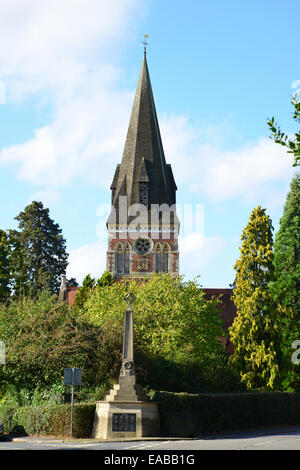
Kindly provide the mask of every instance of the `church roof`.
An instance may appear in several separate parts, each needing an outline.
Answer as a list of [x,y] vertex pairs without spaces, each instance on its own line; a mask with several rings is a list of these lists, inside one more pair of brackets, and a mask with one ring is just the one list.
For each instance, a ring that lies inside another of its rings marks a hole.
[[113,194],[112,204],[117,208],[119,196],[127,196],[128,200],[128,206],[132,204],[139,203],[139,183],[148,183],[148,201],[149,205],[166,203],[169,205],[175,204],[175,196],[176,186],[172,171],[171,165],[166,163],[159,127],[146,57],[146,53],[144,53],[144,58],[140,74],[133,105],[126,139],[121,164],[117,166],[111,187]]

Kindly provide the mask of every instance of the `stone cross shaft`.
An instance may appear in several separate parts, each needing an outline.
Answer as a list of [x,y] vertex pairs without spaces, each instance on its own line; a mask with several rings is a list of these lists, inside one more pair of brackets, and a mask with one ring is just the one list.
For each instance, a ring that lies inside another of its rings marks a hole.
[[135,375],[134,358],[134,351],[133,328],[133,311],[131,307],[131,303],[136,299],[132,294],[128,294],[124,297],[127,302],[127,308],[125,312],[124,328],[123,345],[123,351],[121,371],[120,372],[120,376],[129,376],[127,375],[133,376]]

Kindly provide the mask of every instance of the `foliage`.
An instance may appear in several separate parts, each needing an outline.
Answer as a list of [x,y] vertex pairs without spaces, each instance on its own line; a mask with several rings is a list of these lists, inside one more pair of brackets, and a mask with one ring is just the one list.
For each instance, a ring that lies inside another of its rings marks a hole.
[[115,280],[111,273],[109,271],[105,271],[102,275],[97,281],[96,285],[100,287],[102,287],[109,286],[114,284]]
[[81,287],[77,291],[75,299],[74,306],[80,309],[80,310],[84,310],[86,302],[92,290],[96,287],[104,287],[112,285],[115,281],[112,275],[106,270],[98,280],[92,278],[90,274],[86,275],[84,279]]
[[[5,431],[10,434],[47,435],[61,437],[70,436],[70,405],[57,405],[18,407],[0,405],[0,421],[3,422]],[[93,422],[95,411],[95,404],[75,404],[73,408],[73,418],[72,435],[76,438],[86,438],[91,437]]]
[[0,230],[0,302],[5,300],[9,297],[10,293],[10,273],[9,254],[9,250],[7,237],[6,233],[2,230]]
[[76,278],[72,278],[74,277],[71,278],[66,280],[66,283],[68,287],[78,287],[78,282],[77,284]]
[[[57,297],[46,292],[42,292],[36,300],[29,297],[12,300],[8,305],[0,304],[0,340],[4,341],[6,346],[6,365],[2,366],[0,372],[0,381],[3,395],[11,398],[14,394],[22,405],[26,403],[24,395],[27,395],[27,403],[39,402],[38,395],[44,395],[46,400],[59,401],[59,387],[63,382],[63,368],[68,367],[82,367],[85,386],[97,386],[105,380],[102,364],[104,357],[109,366],[115,360],[113,350],[110,355],[103,343],[100,328],[87,323],[77,318],[65,303],[58,303]],[[53,400],[56,392],[57,399]]]
[[[281,131],[280,127],[275,122],[273,117],[267,121],[269,127],[272,133],[271,138],[277,143],[283,146],[288,148],[287,152],[293,154],[294,158],[293,166],[300,166],[300,132],[295,132],[295,139],[290,139],[288,135]],[[300,123],[300,103],[297,98],[297,95],[294,95],[292,99],[292,104],[294,107],[294,111],[293,118],[296,122]]]
[[[66,303],[57,301],[57,296],[43,290],[35,299],[29,296],[12,299],[9,303],[0,305],[0,339],[6,343],[6,364],[0,369],[0,401],[8,405],[27,406],[61,403],[70,400],[70,388],[63,389],[63,368],[68,367],[82,367],[83,387],[76,391],[76,400],[101,400],[117,380],[120,370],[122,354],[124,312],[126,305],[124,298],[129,286],[123,282],[113,283],[106,282],[90,289],[83,309],[69,309]],[[144,386],[174,390],[199,391],[233,389],[232,375],[228,374],[224,350],[219,339],[223,334],[221,317],[216,308],[218,299],[206,300],[203,291],[196,280],[185,283],[180,279],[173,279],[168,275],[161,274],[144,282],[130,282],[130,290],[137,297],[134,303],[135,325],[135,361],[139,382]]]
[[14,292],[34,295],[43,289],[47,289],[54,293],[59,289],[61,275],[65,274],[68,256],[66,252],[66,242],[58,225],[49,216],[49,209],[45,209],[42,203],[34,201],[14,218],[19,222],[18,230],[9,230],[9,237],[11,249],[10,256]]
[[120,337],[120,353],[123,330],[123,320],[126,303],[124,297],[128,290],[136,296],[133,306],[135,319],[135,345],[136,365],[140,383],[156,388],[165,387],[172,390],[179,390],[197,386],[201,388],[208,381],[213,382],[225,362],[224,351],[218,338],[222,336],[222,321],[216,307],[218,301],[214,299],[208,301],[204,297],[204,293],[196,280],[184,283],[182,278],[174,279],[169,274],[159,274],[144,281],[131,281],[129,286],[124,282],[119,282],[109,286],[94,288],[87,300],[85,306],[84,319],[102,327],[105,340],[109,345],[112,341],[115,345]]
[[297,174],[292,180],[290,188],[284,208],[283,214],[280,220],[279,229],[275,236],[274,249],[274,263],[275,269],[274,280],[271,284],[271,288],[272,294],[275,300],[280,306],[280,347],[282,352],[282,356],[279,373],[281,387],[285,390],[300,390],[300,365],[294,364],[291,359],[293,352],[292,344],[294,340],[300,340],[300,174]]
[[233,300],[237,309],[237,314],[232,325],[229,329],[230,338],[234,346],[234,353],[230,358],[230,364],[239,371],[242,382],[246,384],[248,389],[265,389],[274,387],[278,371],[278,313],[269,290],[269,284],[272,279],[274,270],[272,246],[273,242],[272,233],[273,227],[269,217],[262,208],[259,206],[252,211],[248,224],[241,234],[242,245],[240,249],[240,256],[234,267],[236,271],[235,288],[233,292]]
[[82,285],[78,290],[76,294],[74,305],[76,307],[83,310],[84,308],[85,302],[86,302],[91,290],[95,287],[96,281],[95,279],[90,276],[90,274],[87,274],[84,279],[82,283]]

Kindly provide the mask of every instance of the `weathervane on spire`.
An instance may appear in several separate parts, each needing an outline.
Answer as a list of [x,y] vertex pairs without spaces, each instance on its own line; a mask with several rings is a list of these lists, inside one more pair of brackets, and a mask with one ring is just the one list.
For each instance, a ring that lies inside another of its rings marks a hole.
[[148,34],[144,34],[144,42],[143,40],[141,44],[144,46],[144,53],[146,53],[146,48],[149,44],[148,39],[149,39],[149,35]]

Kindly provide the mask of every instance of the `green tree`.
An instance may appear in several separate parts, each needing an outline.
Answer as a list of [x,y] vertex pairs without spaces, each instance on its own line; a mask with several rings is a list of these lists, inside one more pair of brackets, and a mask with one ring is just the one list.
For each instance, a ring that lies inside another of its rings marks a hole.
[[[287,152],[293,154],[294,158],[293,166],[300,166],[300,132],[295,133],[294,139],[290,139],[288,135],[281,131],[281,130],[277,123],[276,124],[273,116],[272,118],[267,120],[268,125],[272,134],[271,133],[271,138],[277,143],[287,148]],[[297,98],[296,93],[292,98],[292,104],[294,107],[294,111],[293,118],[295,122],[300,123],[300,103]]]
[[275,269],[274,280],[271,284],[271,290],[275,301],[280,307],[280,330],[282,358],[279,373],[281,387],[285,390],[300,390],[300,365],[294,364],[291,359],[294,351],[292,345],[295,340],[300,340],[300,174],[297,174],[292,180],[280,222],[278,232],[276,233],[274,245],[274,265]]
[[71,278],[66,280],[66,283],[68,287],[78,287],[78,282],[77,284],[76,278],[72,278],[74,277]]
[[168,274],[157,274],[144,282],[132,280],[129,284],[121,281],[104,287],[95,287],[88,296],[85,306],[84,319],[102,327],[105,340],[109,345],[111,338],[119,338],[120,355],[122,345],[124,314],[126,304],[124,298],[128,288],[136,297],[133,305],[135,321],[134,325],[135,333],[135,346],[136,368],[139,375],[139,380],[142,385],[147,385],[153,388],[177,391],[197,390],[212,389],[217,387],[216,381],[219,371],[223,370],[226,355],[219,339],[224,334],[222,328],[222,320],[216,308],[218,303],[217,299],[206,300],[202,289],[196,280],[184,283],[182,278],[174,279]]
[[83,281],[82,286],[78,290],[75,298],[74,307],[84,310],[85,308],[85,304],[89,296],[92,292],[95,287],[102,287],[111,286],[115,281],[112,275],[106,270],[98,280],[92,278],[90,274],[87,274]]
[[7,304],[0,304],[0,340],[6,344],[6,365],[0,367],[0,386],[2,394],[6,395],[6,391],[13,387],[19,391],[24,390],[31,396],[36,388],[46,389],[56,384],[63,384],[63,368],[68,367],[82,367],[84,386],[94,388],[104,383],[107,378],[107,367],[114,369],[114,362],[118,363],[119,356],[115,357],[112,347],[109,352],[103,341],[101,329],[76,317],[72,309],[68,309],[66,302],[57,302],[57,296],[43,290],[36,298],[28,297],[16,298]]
[[66,242],[62,235],[62,231],[59,227],[49,216],[49,209],[44,208],[42,203],[34,201],[15,218],[19,223],[18,230],[10,230],[9,235],[11,250],[10,257],[12,269],[12,275],[14,291],[16,294],[29,292],[34,295],[45,288],[53,292],[58,292],[60,283],[60,277],[65,273],[68,262],[68,255],[66,252]]
[[74,307],[84,310],[84,307],[88,297],[94,288],[96,284],[96,279],[92,278],[90,274],[87,274],[84,279],[82,285],[78,290],[76,294],[74,305]]
[[10,272],[9,255],[9,251],[7,235],[3,230],[0,230],[0,302],[5,300],[9,297],[10,293]]
[[97,281],[96,285],[100,287],[103,287],[111,285],[115,282],[115,280],[111,273],[107,271],[105,271],[102,275]]
[[270,293],[269,284],[272,279],[274,270],[272,246],[273,242],[272,233],[273,229],[271,220],[263,208],[259,206],[252,211],[248,224],[242,233],[242,244],[240,248],[240,256],[234,267],[236,271],[235,288],[233,294],[233,300],[237,309],[237,315],[232,325],[229,329],[230,338],[234,346],[234,353],[230,358],[230,364],[240,373],[241,381],[246,384],[248,389],[265,389],[274,387],[278,371],[278,344],[277,337],[278,331],[277,311]]

